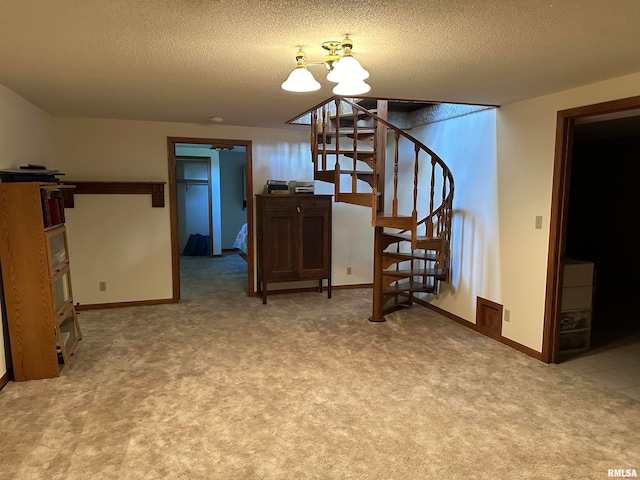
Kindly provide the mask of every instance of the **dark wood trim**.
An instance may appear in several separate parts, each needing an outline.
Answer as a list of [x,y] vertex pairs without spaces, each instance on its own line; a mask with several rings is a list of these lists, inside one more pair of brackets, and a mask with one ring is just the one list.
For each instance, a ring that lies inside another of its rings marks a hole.
[[175,144],[179,142],[167,137],[168,167],[168,189],[169,201],[170,223],[171,259],[172,267],[172,298],[174,302],[178,302],[180,298],[180,281],[179,258],[179,239],[177,213],[177,189]]
[[514,349],[538,360],[542,360],[542,354],[526,346],[505,337],[501,335],[496,337],[492,337],[487,335],[474,324],[464,319],[445,310],[431,304],[420,298],[414,298],[415,302],[435,312],[460,324],[490,338],[508,346]]
[[542,349],[541,360],[547,363],[554,363],[559,360],[558,349],[559,325],[563,268],[563,259],[565,254],[567,225],[567,217],[571,176],[571,162],[573,142],[573,130],[576,119],[581,118],[625,111],[640,108],[640,96],[626,98],[558,111],[557,115],[556,138],[550,222],[549,248]]
[[110,181],[64,181],[64,185],[73,186],[76,188],[62,190],[65,208],[74,208],[74,196],[80,194],[146,194],[151,195],[152,201],[152,207],[156,207],[160,208],[164,207],[164,186],[166,182],[132,182]]
[[212,178],[211,169],[211,158],[209,157],[206,162],[207,174],[207,188],[208,208],[209,238],[209,256],[212,257],[222,255],[214,255],[214,237],[213,220],[214,222],[213,213],[213,204],[212,206],[213,198]]
[[[487,299],[477,296],[476,305],[476,328],[479,332],[496,340],[501,341],[502,333],[503,305],[497,303]],[[497,310],[500,321],[500,326],[499,330],[494,330],[488,327],[480,325],[480,316],[485,308],[491,310]]]
[[119,308],[126,307],[141,306],[145,306],[166,304],[177,303],[173,298],[167,298],[165,299],[159,299],[135,301],[119,302],[104,303],[88,304],[78,304],[74,307],[76,311],[81,311],[99,309]]
[[345,290],[354,289],[369,288],[373,288],[373,283],[367,283],[363,284],[358,284],[338,285],[339,286],[332,285],[332,289],[335,290]]
[[8,373],[6,373],[1,377],[0,378],[0,390],[9,382],[9,378]]
[[254,278],[255,274],[254,257],[254,219],[252,149],[252,140],[215,139],[182,137],[167,137],[168,165],[168,179],[171,245],[172,255],[172,285],[173,299],[177,302],[180,297],[180,270],[177,207],[176,177],[175,173],[176,165],[175,144],[182,143],[201,145],[212,144],[235,146],[244,146],[246,150],[245,154],[246,174],[245,178],[247,198],[252,200],[247,202],[247,235],[249,239],[248,243],[247,262],[248,266],[247,271],[247,291],[249,296],[255,296],[255,287]]

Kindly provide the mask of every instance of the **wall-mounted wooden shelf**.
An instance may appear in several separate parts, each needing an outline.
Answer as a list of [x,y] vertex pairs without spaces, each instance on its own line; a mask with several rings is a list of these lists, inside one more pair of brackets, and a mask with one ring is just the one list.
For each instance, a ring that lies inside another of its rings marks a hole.
[[152,207],[164,207],[164,186],[166,182],[154,182],[100,181],[68,181],[64,180],[64,185],[72,185],[76,188],[63,190],[64,204],[64,208],[74,208],[74,196],[80,194],[146,194],[151,195],[152,201]]

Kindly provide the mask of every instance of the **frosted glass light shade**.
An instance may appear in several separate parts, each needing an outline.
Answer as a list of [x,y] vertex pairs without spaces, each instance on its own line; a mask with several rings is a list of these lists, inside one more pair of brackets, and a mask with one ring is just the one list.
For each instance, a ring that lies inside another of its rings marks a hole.
[[312,74],[304,67],[298,66],[291,72],[286,81],[281,84],[282,89],[293,92],[309,92],[317,90],[321,88],[320,83],[316,81]]
[[341,82],[341,81],[364,80],[369,77],[369,72],[364,69],[358,61],[354,57],[349,55],[350,56],[345,56],[333,63],[333,68],[327,76],[327,80],[337,83]]
[[333,93],[337,95],[346,96],[353,96],[363,94],[368,92],[371,90],[371,86],[364,82],[364,80],[352,80],[348,81],[343,81],[337,84],[333,89]]

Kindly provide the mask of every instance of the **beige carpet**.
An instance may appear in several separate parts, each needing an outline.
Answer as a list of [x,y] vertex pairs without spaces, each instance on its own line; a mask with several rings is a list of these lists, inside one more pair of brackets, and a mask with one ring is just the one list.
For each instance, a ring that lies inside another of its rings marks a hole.
[[370,298],[369,290],[336,290],[331,300],[317,293],[272,295],[267,306],[244,293],[246,264],[233,254],[219,259],[183,258],[184,300],[181,304],[88,311],[79,315],[84,337],[72,362],[57,379],[8,384],[0,393],[0,479],[604,479],[612,468],[640,468],[640,402],[609,392],[554,365],[546,365],[420,307],[392,314],[384,324],[369,324]]

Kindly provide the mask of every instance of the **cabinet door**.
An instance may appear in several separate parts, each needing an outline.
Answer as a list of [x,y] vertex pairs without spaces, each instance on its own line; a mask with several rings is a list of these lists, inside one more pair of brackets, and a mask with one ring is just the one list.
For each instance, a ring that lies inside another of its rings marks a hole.
[[65,307],[72,302],[72,294],[71,287],[69,266],[68,265],[51,279],[51,285],[53,296],[54,309],[59,315]]
[[62,226],[45,232],[48,247],[47,252],[49,263],[49,275],[53,276],[61,270],[68,261],[67,249],[66,230],[64,226]]
[[329,211],[328,207],[319,204],[315,206],[303,206],[300,221],[301,230],[300,235],[300,278],[320,278],[327,277],[329,273],[329,264],[330,254],[329,250],[330,240],[329,236],[331,233]]
[[73,306],[69,305],[60,315],[60,322],[55,331],[59,363],[68,364],[69,362],[69,356],[73,354],[78,343],[82,337],[76,314]]
[[298,249],[297,208],[271,209],[265,209],[263,248],[265,277],[267,281],[287,281],[297,279],[298,263],[297,253]]

